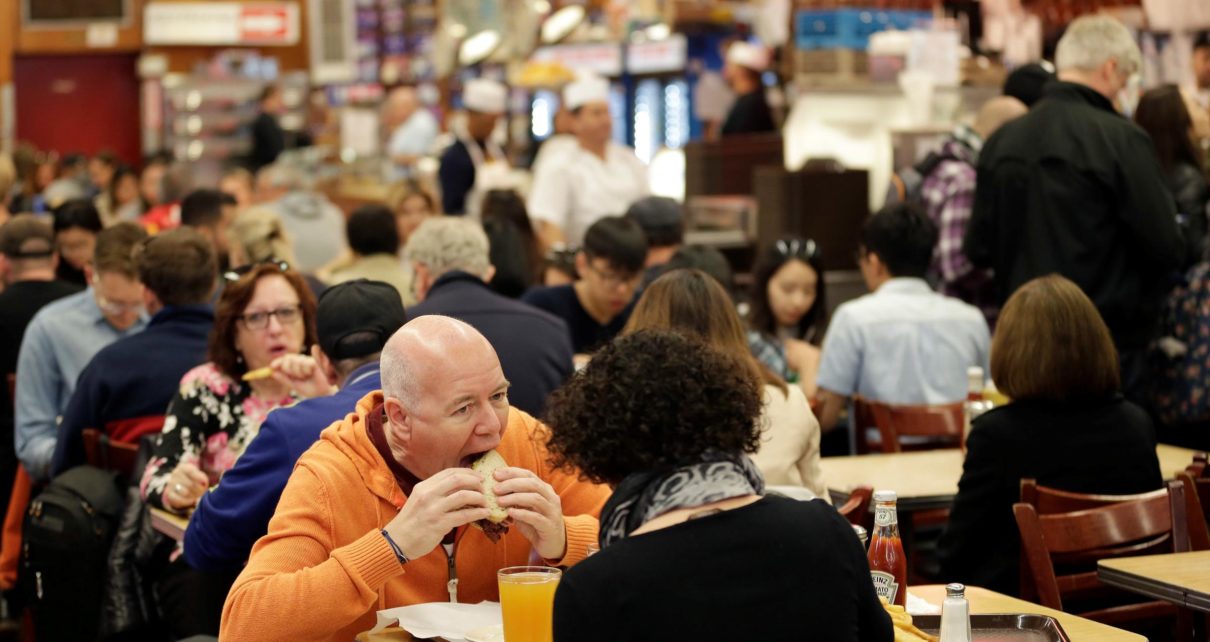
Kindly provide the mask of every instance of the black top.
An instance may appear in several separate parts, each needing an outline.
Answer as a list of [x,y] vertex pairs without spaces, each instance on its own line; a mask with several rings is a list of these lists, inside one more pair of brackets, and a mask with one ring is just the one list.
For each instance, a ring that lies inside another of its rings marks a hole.
[[1210,200],[1210,187],[1204,174],[1192,164],[1180,162],[1168,172],[1167,183],[1175,199],[1178,212],[1181,216],[1182,226],[1186,239],[1186,265],[1192,265],[1202,260],[1208,223],[1207,218],[1207,204]]
[[[0,293],[0,368],[5,376],[15,372],[21,343],[26,329],[32,318],[42,307],[58,299],[79,292],[82,288],[76,285],[60,281],[20,281],[10,285]],[[0,421],[11,422],[13,414],[12,400],[9,399],[7,383],[0,387]]]
[[731,135],[761,133],[777,131],[777,127],[775,123],[763,89],[763,88],[737,98],[722,127],[721,135]]
[[453,214],[460,215],[466,213],[466,198],[474,186],[476,178],[476,169],[467,147],[461,140],[457,140],[447,148],[441,156],[438,175],[441,189],[443,212],[448,215]]
[[261,111],[252,125],[252,147],[250,160],[251,168],[254,172],[267,165],[272,164],[285,149],[285,134],[277,119],[270,114]]
[[1016,596],[1019,588],[1019,534],[1011,506],[1020,500],[1020,479],[1035,478],[1039,485],[1080,493],[1131,494],[1151,491],[1163,487],[1151,419],[1141,408],[1117,395],[1110,398],[1084,402],[1017,401],[993,410],[976,419],[968,441],[964,469],[946,530],[938,546],[943,578]]
[[975,202],[964,249],[975,265],[994,268],[996,281],[1004,298],[1030,279],[1056,272],[1072,280],[1093,300],[1121,350],[1144,349],[1155,331],[1162,300],[1169,289],[1164,280],[1182,265],[1183,241],[1176,223],[1176,209],[1151,141],[1144,131],[1116,112],[1108,99],[1083,85],[1055,81],[1046,86],[1044,98],[1026,115],[1003,126],[988,140],[980,154]]
[[480,279],[464,272],[455,271],[442,276],[435,282],[423,301],[407,310],[408,319],[434,314],[454,317],[468,323],[485,336],[497,352],[505,376],[511,384],[508,397],[512,405],[534,416],[541,416],[548,395],[568,378],[573,371],[571,342],[566,325],[558,318],[541,310],[495,293]]
[[633,310],[637,296],[616,316],[604,325],[599,324],[583,307],[572,284],[531,289],[522,296],[522,301],[551,313],[564,321],[570,331],[573,350],[577,354],[588,354],[610,341],[621,332]]
[[893,638],[891,622],[875,595],[865,555],[850,525],[822,500],[803,502],[777,497],[767,497],[748,506],[689,521],[621,541],[565,571],[556,592],[554,608],[554,641],[559,642],[619,642],[661,640],[757,640],[764,642],[816,640],[890,642]]

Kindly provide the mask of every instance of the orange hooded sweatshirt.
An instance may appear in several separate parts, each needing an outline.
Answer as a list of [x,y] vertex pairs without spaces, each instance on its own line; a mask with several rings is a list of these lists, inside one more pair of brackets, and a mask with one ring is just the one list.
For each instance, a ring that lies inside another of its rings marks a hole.
[[[498,601],[496,570],[529,563],[532,546],[515,527],[493,545],[478,528],[459,528],[452,562],[442,546],[402,566],[380,531],[396,516],[406,499],[387,465],[366,433],[366,414],[384,400],[377,390],[359,401],[353,413],[324,431],[316,444],[301,457],[285,489],[266,533],[254,546],[247,565],[226,598],[219,638],[228,642],[347,641],[375,626],[375,612],[385,608],[449,600],[450,568],[456,570],[458,602]],[[540,434],[547,429],[523,412],[512,407],[498,451],[509,465],[532,470],[559,494],[566,523],[567,549],[564,559],[551,561],[553,565],[567,566],[582,560],[597,539],[599,511],[611,492],[607,488],[579,480],[577,476],[550,468]]]

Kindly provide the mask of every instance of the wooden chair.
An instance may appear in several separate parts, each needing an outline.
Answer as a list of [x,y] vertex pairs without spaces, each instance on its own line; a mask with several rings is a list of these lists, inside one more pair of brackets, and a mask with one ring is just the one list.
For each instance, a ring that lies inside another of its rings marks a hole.
[[1196,477],[1187,472],[1177,474],[1177,480],[1183,484],[1186,510],[1186,517],[1188,521],[1188,534],[1191,550],[1199,551],[1210,550],[1210,477]]
[[853,489],[845,503],[837,507],[838,512],[852,524],[862,526],[869,530],[871,521],[869,509],[874,488],[863,485]]
[[138,446],[114,441],[104,433],[94,428],[86,428],[83,432],[83,440],[86,459],[89,464],[107,470],[115,471],[125,479],[129,479],[134,471],[135,464],[138,454]]
[[[1037,486],[1033,480],[1023,480],[1022,496],[1033,500],[1016,503],[1013,509],[1021,537],[1023,577],[1030,584],[1023,587],[1023,593],[1036,597],[1043,606],[1066,611],[1109,625],[1118,625],[1176,618],[1179,610],[1174,605],[1159,601],[1127,602],[1131,595],[1103,585],[1097,577],[1095,566],[1098,559],[1188,550],[1184,485],[1172,481],[1167,488],[1144,494],[1123,496],[1081,495]],[[1177,626],[1184,632],[1186,621],[1183,617]],[[1075,606],[1082,602],[1090,604],[1090,609]]]
[[[874,452],[892,453],[907,450],[922,450],[959,447],[963,438],[964,408],[962,403],[938,405],[894,405],[857,398],[854,403],[857,449],[859,454]],[[880,437],[876,443],[867,439],[866,430],[871,427],[877,427]]]

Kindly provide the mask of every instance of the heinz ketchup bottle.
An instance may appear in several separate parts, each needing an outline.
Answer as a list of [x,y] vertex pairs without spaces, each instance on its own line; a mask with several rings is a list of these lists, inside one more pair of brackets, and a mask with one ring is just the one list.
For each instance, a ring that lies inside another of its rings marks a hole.
[[899,532],[896,507],[897,497],[895,491],[881,490],[874,493],[873,498],[875,502],[875,526],[868,553],[868,558],[871,575],[877,595],[886,598],[888,603],[905,606],[907,588],[906,584],[907,564]]

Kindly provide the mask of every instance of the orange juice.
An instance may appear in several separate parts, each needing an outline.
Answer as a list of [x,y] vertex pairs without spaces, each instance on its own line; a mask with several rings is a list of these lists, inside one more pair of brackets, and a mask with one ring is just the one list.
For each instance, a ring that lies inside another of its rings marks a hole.
[[553,603],[554,596],[561,573],[559,569],[540,567],[512,567],[498,571],[498,583],[503,616],[505,642],[552,642]]

